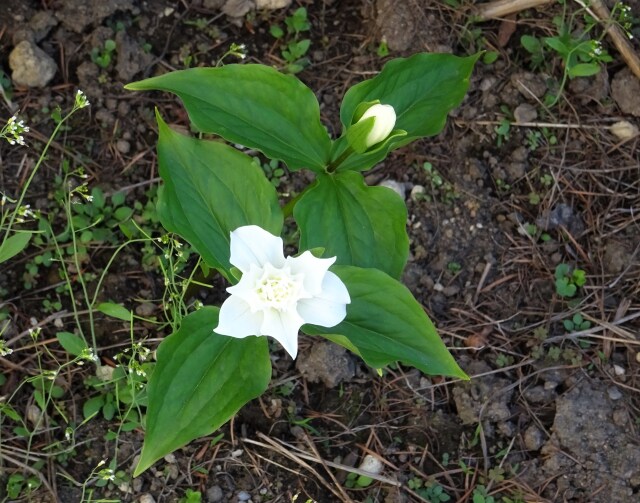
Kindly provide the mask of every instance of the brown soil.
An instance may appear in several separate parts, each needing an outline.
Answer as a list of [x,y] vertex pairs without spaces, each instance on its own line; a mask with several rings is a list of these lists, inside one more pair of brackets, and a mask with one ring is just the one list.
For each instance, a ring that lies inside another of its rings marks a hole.
[[[171,123],[188,128],[188,120],[178,100],[166,94],[125,92],[124,83],[174,69],[215,64],[233,42],[247,45],[248,61],[281,66],[279,43],[269,35],[270,25],[282,22],[298,6],[307,6],[311,25],[310,66],[298,75],[320,99],[323,122],[336,133],[340,100],[348,87],[379,70],[387,59],[426,50],[469,54],[481,49],[499,52],[497,62],[477,65],[467,97],[440,135],[404,147],[366,174],[369,184],[396,182],[408,205],[411,254],[403,280],[430,314],[451,351],[472,378],[468,383],[449,381],[395,365],[379,377],[350,354],[330,350],[314,338],[303,338],[297,364],[274,343],[274,379],[266,395],[246,406],[220,433],[191,443],[133,481],[130,474],[144,436],[139,428],[120,433],[117,443],[108,435],[120,422],[97,417],[83,424],[83,404],[98,392],[86,383],[93,368],[70,366],[55,379],[65,393],[47,411],[47,426],[29,446],[16,430],[21,424],[0,411],[0,501],[79,501],[179,502],[188,489],[202,493],[202,501],[289,502],[293,500],[379,502],[438,501],[438,487],[454,501],[493,502],[539,501],[624,502],[640,498],[639,386],[640,280],[640,165],[637,136],[621,141],[609,128],[620,120],[636,121],[637,101],[628,106],[613,99],[611,82],[624,67],[604,37],[605,48],[615,57],[597,76],[571,80],[555,107],[544,106],[544,96],[562,76],[561,60],[551,54],[536,68],[520,43],[521,35],[551,36],[561,4],[519,13],[514,33],[509,36],[509,21],[472,24],[467,10],[442,2],[351,0],[297,1],[289,8],[229,18],[210,0],[42,0],[6,0],[0,18],[0,75],[10,76],[8,54],[17,42],[29,36],[58,64],[54,78],[45,88],[17,88],[0,103],[3,119],[11,116],[14,104],[31,129],[25,149],[0,144],[0,192],[17,195],[54,125],[49,113],[57,106],[69,110],[78,87],[87,94],[92,107],[78,113],[54,144],[26,199],[50,219],[56,232],[63,232],[66,220],[56,199],[64,160],[87,171],[89,185],[111,195],[124,190],[128,206],[148,201],[157,185],[154,107]],[[0,404],[9,403],[24,419],[34,404],[34,388],[25,379],[69,360],[54,338],[57,332],[77,329],[56,262],[33,269],[34,260],[53,246],[34,243],[24,254],[0,266],[1,326],[15,353],[0,359]],[[163,277],[148,249],[131,244],[114,263],[99,295],[101,300],[123,303],[145,317],[162,317]],[[101,364],[110,366],[119,352],[132,345],[128,327],[98,313],[95,319]],[[367,453],[384,460],[383,479],[361,488],[346,488],[347,473],[330,464],[357,466]],[[89,241],[82,274],[100,274],[123,237],[116,225],[112,240]],[[553,271],[560,262],[586,272],[587,282],[571,300],[557,295]],[[135,339],[153,348],[171,329],[141,322],[135,329]],[[7,485],[15,473],[40,479],[39,489],[12,499]],[[109,38],[118,44],[111,63],[102,69],[91,59],[91,50]],[[117,465],[117,480],[100,486],[93,470],[103,458]],[[189,293],[206,303],[219,303],[225,292],[219,279],[212,288]],[[502,120],[514,117],[538,127],[512,125],[504,135],[496,132]],[[301,185],[294,175],[284,173],[280,188],[294,192]],[[160,233],[159,225],[137,208],[138,220]],[[43,332],[34,346],[27,330],[36,322]],[[383,36],[391,51],[387,58],[375,54]],[[588,324],[581,327],[566,326],[578,312]],[[80,325],[89,327],[88,313],[79,313]],[[71,441],[65,439],[66,424],[76,431]],[[84,298],[78,285],[74,301]],[[196,263],[192,256],[183,274]],[[580,6],[568,3],[570,13]]]

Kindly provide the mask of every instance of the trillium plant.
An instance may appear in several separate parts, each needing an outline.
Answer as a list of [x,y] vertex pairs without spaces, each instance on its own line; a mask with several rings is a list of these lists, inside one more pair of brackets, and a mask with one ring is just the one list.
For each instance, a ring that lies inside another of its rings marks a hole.
[[[320,107],[312,91],[298,79],[262,65],[248,64],[177,71],[127,85],[133,91],[159,90],[172,92],[182,100],[198,138],[173,131],[157,113],[159,173],[163,181],[157,206],[164,228],[183,237],[201,256],[203,267],[219,272],[230,284],[222,307],[204,306],[183,317],[177,331],[165,339],[157,349],[157,362],[149,381],[145,440],[135,475],[142,473],[157,460],[194,439],[212,433],[232,417],[244,404],[266,391],[272,375],[268,341],[272,337],[293,358],[297,357],[299,333],[327,339],[350,350],[375,370],[397,361],[430,374],[467,378],[448,351],[422,307],[400,280],[410,250],[406,228],[407,212],[404,200],[389,188],[367,186],[362,174],[384,159],[389,152],[420,138],[436,135],[443,129],[447,114],[463,100],[477,56],[461,58],[449,54],[420,54],[388,62],[377,76],[354,85],[345,95],[340,109],[341,135],[334,140],[320,120]],[[304,169],[312,171],[314,180],[296,194],[279,194],[246,150],[261,152],[267,158],[283,162],[291,173]],[[287,256],[282,238],[285,220],[287,241],[297,249]]]

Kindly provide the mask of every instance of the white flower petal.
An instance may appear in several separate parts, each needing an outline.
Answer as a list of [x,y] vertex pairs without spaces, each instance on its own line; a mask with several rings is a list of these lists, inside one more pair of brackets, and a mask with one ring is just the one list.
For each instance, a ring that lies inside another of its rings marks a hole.
[[329,268],[335,262],[336,257],[327,258],[325,259],[315,257],[310,251],[306,251],[297,257],[290,256],[286,258],[286,263],[290,266],[292,274],[304,274],[303,284],[305,291],[314,296],[321,292],[323,279]]
[[251,264],[248,271],[244,272],[240,280],[237,284],[227,288],[227,292],[240,298],[252,307],[254,312],[259,308],[261,303],[255,290],[255,285],[257,280],[263,273],[262,269],[259,268],[253,264]]
[[395,125],[396,119],[396,115],[393,106],[382,104],[375,104],[366,110],[358,122],[371,117],[375,118],[374,124],[365,141],[367,147],[374,145],[386,139],[392,131]]
[[350,303],[350,297],[346,287],[337,275],[331,272],[327,272],[322,285],[322,291],[320,295],[310,299],[303,299],[298,302],[297,308],[298,312],[307,324],[308,323],[326,327],[332,327],[343,321],[346,316],[346,304]]
[[275,309],[268,309],[263,311],[264,315],[264,320],[261,329],[263,335],[274,337],[295,360],[298,350],[298,332],[304,321],[295,310],[287,311],[279,311]]
[[251,225],[238,228],[231,232],[230,247],[230,263],[244,273],[250,270],[251,263],[261,267],[268,263],[279,268],[283,266],[285,262],[283,251],[283,242],[281,238],[274,235],[255,225]]
[[218,326],[214,330],[216,333],[237,338],[242,338],[253,335],[262,335],[260,329],[263,323],[264,316],[262,311],[252,312],[251,306],[239,297],[232,295],[224,301],[220,309]]

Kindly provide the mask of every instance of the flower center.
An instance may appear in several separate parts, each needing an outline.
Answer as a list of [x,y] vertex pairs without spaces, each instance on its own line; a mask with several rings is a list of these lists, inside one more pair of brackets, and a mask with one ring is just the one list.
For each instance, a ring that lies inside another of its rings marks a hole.
[[268,307],[280,310],[286,310],[297,302],[301,296],[301,280],[300,275],[291,275],[289,268],[280,269],[276,269],[267,264],[262,275],[255,283],[255,291],[259,300],[263,303],[264,307]]

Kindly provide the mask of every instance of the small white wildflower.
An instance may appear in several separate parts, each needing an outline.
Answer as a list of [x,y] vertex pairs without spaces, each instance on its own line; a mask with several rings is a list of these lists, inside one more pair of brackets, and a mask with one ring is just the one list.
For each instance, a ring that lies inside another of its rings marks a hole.
[[2,340],[0,340],[0,356],[5,356],[9,355],[13,353],[12,349],[6,346],[6,342]]
[[86,107],[90,105],[90,103],[86,96],[81,90],[77,90],[75,98],[75,106],[78,108],[82,108]]

